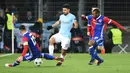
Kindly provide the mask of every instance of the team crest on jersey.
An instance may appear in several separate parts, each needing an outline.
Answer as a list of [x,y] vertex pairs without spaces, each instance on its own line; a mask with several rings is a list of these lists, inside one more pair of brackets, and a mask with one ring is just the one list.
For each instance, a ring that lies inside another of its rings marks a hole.
[[102,22],[102,19],[99,19],[99,22]]

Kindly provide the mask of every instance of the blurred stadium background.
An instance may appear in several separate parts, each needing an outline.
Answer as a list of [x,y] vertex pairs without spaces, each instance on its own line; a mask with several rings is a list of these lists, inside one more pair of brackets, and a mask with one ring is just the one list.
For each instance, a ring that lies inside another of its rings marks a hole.
[[[66,3],[69,3],[71,7],[71,13],[72,13],[76,16],[79,23],[83,38],[84,41],[83,42],[84,45],[80,45],[84,47],[81,47],[76,50],[76,52],[87,52],[87,48],[88,48],[87,44],[88,40],[88,36],[86,34],[87,25],[87,21],[83,21],[81,18],[82,13],[83,14],[87,15],[91,14],[91,7],[93,6],[97,6],[100,8],[101,12],[101,14],[113,19],[118,22],[122,25],[126,27],[130,27],[130,0],[0,0],[0,10],[4,12],[5,8],[7,7],[11,7],[13,12],[14,12],[17,18],[17,20],[15,24],[15,28],[14,32],[16,37],[17,47],[14,49],[16,50],[18,49],[16,48],[21,48],[19,45],[19,44],[21,40],[19,39],[21,36],[18,31],[20,30],[16,29],[22,24],[23,24],[28,28],[34,24],[38,18],[42,18],[44,23],[43,24],[43,33],[41,37],[42,42],[41,47],[42,51],[47,52],[48,46],[48,41],[50,36],[58,31],[58,28],[53,29],[55,30],[48,31],[46,28],[47,26],[52,25],[57,19],[58,21],[59,16],[62,12],[61,10],[61,6]],[[123,42],[122,46],[124,46],[127,44],[129,45],[130,43],[130,34],[127,32],[123,32]],[[113,48],[113,52],[119,52],[121,49],[117,46]],[[32,20],[27,21],[25,18],[26,18],[27,14],[31,14],[29,15],[32,16]],[[3,41],[2,39],[0,43],[1,53],[3,53],[3,49],[4,49],[3,45]],[[130,52],[130,46],[128,46],[126,49],[127,52]],[[107,37],[107,31],[105,33],[105,40],[109,40]],[[69,50],[69,52],[73,52],[75,51],[71,49],[73,48],[72,46]],[[57,48],[56,52],[58,52],[61,50],[57,50],[59,49],[59,47],[57,43]],[[109,30],[111,27],[110,25],[107,30]],[[2,29],[1,27],[0,29]],[[19,51],[15,51],[17,52]]]

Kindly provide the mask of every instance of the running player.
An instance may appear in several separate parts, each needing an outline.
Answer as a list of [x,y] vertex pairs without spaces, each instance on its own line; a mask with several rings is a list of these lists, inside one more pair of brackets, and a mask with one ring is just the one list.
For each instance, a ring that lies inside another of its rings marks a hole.
[[[59,23],[60,25],[60,29],[58,33],[53,35],[50,39],[49,42],[49,54],[52,55],[53,55],[54,47],[54,43],[62,42],[61,43],[62,49],[61,53],[60,58],[64,58],[66,54],[66,52],[70,44],[71,36],[71,32],[69,31],[73,28],[73,24],[75,29],[76,28],[78,27],[78,22],[77,24],[76,17],[72,14],[70,12],[70,8],[69,4],[65,4],[62,6],[63,14],[61,14],[59,19],[56,23],[51,26],[50,26],[47,28],[48,30],[58,25]],[[57,64],[57,66],[60,66],[62,63],[62,61],[59,61]]]
[[91,56],[91,61],[90,59],[89,65],[92,65],[94,60],[96,60],[94,59],[98,60],[97,66],[99,66],[102,62],[103,64],[104,59],[103,61],[98,55],[96,49],[96,47],[102,48],[104,38],[103,40],[103,31],[105,24],[113,24],[120,28],[122,30],[126,31],[128,30],[115,21],[111,19],[110,19],[107,17],[100,15],[100,10],[98,9],[94,9],[92,12],[92,16],[88,16],[88,30],[89,28],[88,32],[90,32],[91,38],[89,38],[93,41],[89,44],[91,44],[93,45],[89,47],[89,51]]
[[[29,62],[37,58],[44,58],[50,60],[63,60],[61,58],[55,57],[48,54],[41,53],[40,50],[38,43],[36,41],[34,36],[32,36],[32,34],[27,31],[24,25],[21,25],[19,29],[21,34],[23,35],[22,39],[23,47],[23,51],[20,57],[19,56],[13,64],[7,64],[4,66],[9,67],[14,67],[19,65],[21,63],[19,62],[25,61],[29,61]],[[29,53],[26,52],[30,51],[29,52]]]
[[[92,26],[88,26],[87,31],[87,35],[89,36],[89,40],[88,45],[89,47],[93,45],[90,43],[94,41],[92,40],[91,39],[91,35],[90,34],[91,30],[90,27]],[[96,47],[99,49],[97,50],[101,50],[101,54],[105,54],[105,51],[104,46],[103,44],[101,49],[101,47]],[[89,17],[93,15],[91,14],[87,16],[86,17],[83,13],[82,16],[81,16],[83,20],[88,20],[88,16]],[[92,13],[94,9],[99,9],[99,8],[94,6],[95,7],[92,7],[91,11]],[[104,30],[106,30],[106,25],[105,23]]]

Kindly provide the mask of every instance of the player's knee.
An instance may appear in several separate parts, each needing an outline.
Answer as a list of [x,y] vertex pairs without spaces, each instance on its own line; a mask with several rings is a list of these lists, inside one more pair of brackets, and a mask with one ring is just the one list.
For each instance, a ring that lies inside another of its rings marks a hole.
[[90,40],[88,44],[90,46],[92,46],[94,44],[94,40]]
[[98,46],[98,50],[102,50],[104,48],[102,46]]
[[55,40],[52,36],[49,40],[49,44],[52,45],[55,43]]
[[93,45],[89,42],[88,45],[90,47]]

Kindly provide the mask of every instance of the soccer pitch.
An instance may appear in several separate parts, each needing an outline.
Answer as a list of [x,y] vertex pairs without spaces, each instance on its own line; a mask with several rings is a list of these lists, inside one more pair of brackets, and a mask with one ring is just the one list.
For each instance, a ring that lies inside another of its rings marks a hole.
[[[104,63],[99,66],[96,66],[96,64],[90,66],[89,64],[88,66],[88,62],[90,58],[89,54],[67,54],[67,55],[64,62],[62,66],[56,67],[58,66],[55,66],[57,62],[57,61],[52,60],[51,62],[51,60],[47,60],[43,59],[43,64],[39,67],[35,66],[33,62],[27,63],[29,62],[22,62],[20,66],[15,67],[11,68],[7,68],[3,65],[6,63],[13,63],[20,54],[15,54],[13,55],[4,57],[0,57],[0,73],[130,73],[130,54],[111,54],[99,55],[104,59]],[[55,55],[59,56],[59,54],[55,54]]]

